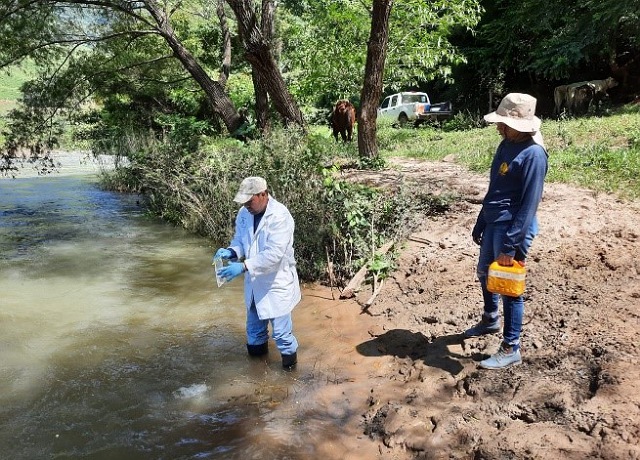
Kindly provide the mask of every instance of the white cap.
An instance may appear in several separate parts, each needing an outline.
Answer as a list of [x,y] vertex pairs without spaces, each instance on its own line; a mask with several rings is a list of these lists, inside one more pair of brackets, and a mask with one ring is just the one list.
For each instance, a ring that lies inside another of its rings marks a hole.
[[238,191],[233,200],[238,203],[246,203],[251,199],[253,195],[260,193],[267,190],[267,185],[266,180],[261,177],[253,176],[244,179],[241,183]]

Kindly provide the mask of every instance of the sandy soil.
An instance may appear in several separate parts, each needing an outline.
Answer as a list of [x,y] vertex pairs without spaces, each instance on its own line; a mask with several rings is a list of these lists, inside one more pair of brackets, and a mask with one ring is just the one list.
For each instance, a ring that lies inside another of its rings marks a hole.
[[[440,217],[424,219],[414,239],[400,246],[398,267],[366,314],[355,300],[338,300],[339,291],[317,286],[307,286],[302,304],[295,311],[296,331],[301,342],[299,370],[293,378],[301,387],[314,380],[317,387],[285,402],[279,410],[295,410],[297,419],[305,419],[304,431],[316,458],[347,459],[640,459],[640,349],[637,338],[640,324],[640,239],[638,203],[621,202],[614,197],[558,184],[547,184],[538,216],[541,230],[528,259],[525,321],[522,339],[523,365],[495,371],[478,369],[477,363],[495,351],[501,339],[500,335],[462,340],[461,332],[478,320],[481,313],[481,294],[474,274],[478,250],[469,236],[487,186],[487,177],[471,173],[452,162],[431,163],[397,160],[398,169],[380,173],[362,173],[362,180],[378,181],[403,175],[417,186],[434,193],[455,193],[463,197],[453,209]],[[371,292],[360,292],[358,301],[362,302]]]

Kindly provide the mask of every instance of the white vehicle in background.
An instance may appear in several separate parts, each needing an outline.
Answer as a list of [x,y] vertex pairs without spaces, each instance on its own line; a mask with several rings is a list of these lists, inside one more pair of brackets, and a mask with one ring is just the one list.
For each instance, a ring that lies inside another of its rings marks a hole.
[[449,102],[444,102],[432,104],[426,92],[403,92],[387,96],[378,109],[378,119],[387,119],[397,123],[402,126],[410,122],[417,126],[424,122],[431,120],[434,121],[452,116],[452,104]]

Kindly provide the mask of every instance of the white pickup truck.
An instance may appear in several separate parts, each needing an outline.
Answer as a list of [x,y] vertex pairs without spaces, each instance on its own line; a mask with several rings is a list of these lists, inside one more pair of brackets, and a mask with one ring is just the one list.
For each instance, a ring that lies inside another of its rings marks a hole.
[[444,102],[432,104],[427,94],[423,92],[402,92],[387,96],[378,109],[378,119],[388,119],[402,126],[410,122],[417,126],[420,124],[429,120],[438,120],[452,116],[452,104],[449,102]]

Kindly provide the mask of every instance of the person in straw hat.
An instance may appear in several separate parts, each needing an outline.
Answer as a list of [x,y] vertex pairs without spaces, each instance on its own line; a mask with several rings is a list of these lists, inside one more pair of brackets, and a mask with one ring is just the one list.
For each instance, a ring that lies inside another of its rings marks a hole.
[[463,332],[465,337],[475,337],[500,332],[499,302],[502,297],[504,318],[502,329],[503,335],[502,342],[497,352],[479,363],[480,367],[488,369],[500,369],[521,363],[520,340],[524,308],[523,297],[502,296],[487,291],[487,277],[489,265],[494,261],[504,266],[510,266],[517,262],[523,265],[532,241],[538,230],[536,212],[542,197],[544,182],[548,167],[547,154],[540,131],[542,121],[535,115],[536,99],[530,95],[518,93],[510,93],[502,99],[497,110],[484,116],[486,122],[495,123],[502,140],[498,146],[491,165],[489,186],[472,233],[473,241],[480,246],[477,273],[482,289],[484,309],[480,322]]
[[301,293],[294,255],[293,243],[295,226],[293,217],[285,206],[269,194],[266,181],[262,177],[252,176],[243,180],[234,198],[235,202],[243,204],[236,217],[235,234],[228,248],[219,248],[214,257],[231,261],[217,274],[227,282],[244,273],[244,295],[246,307],[246,324],[247,350],[250,356],[259,357],[268,355],[268,327],[270,322],[272,329],[272,336],[281,355],[284,370],[290,371],[296,368],[298,342],[292,331],[292,311],[301,299]]

